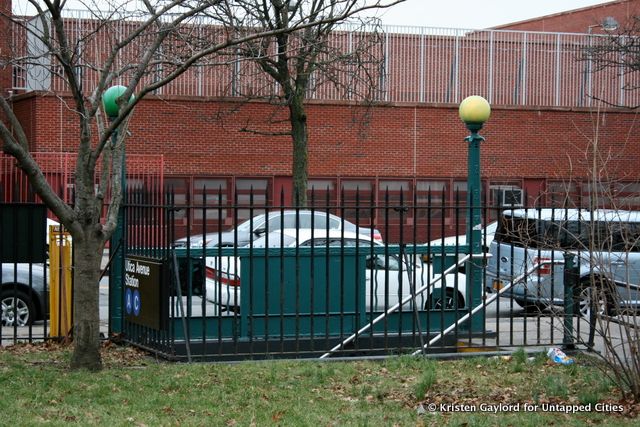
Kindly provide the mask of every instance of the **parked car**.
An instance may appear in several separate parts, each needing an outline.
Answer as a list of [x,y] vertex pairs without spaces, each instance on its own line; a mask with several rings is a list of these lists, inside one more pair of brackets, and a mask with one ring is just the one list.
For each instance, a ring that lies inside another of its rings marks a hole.
[[[510,295],[516,303],[528,309],[540,309],[552,305],[564,305],[564,254],[572,255],[579,271],[577,294],[580,313],[586,316],[594,308],[601,312],[615,313],[619,310],[636,309],[640,306],[640,212],[604,210],[593,211],[570,209],[518,209],[505,211],[501,219],[489,251],[492,256],[489,260],[486,273],[486,285],[498,289],[522,276],[505,294]],[[596,291],[598,298],[591,298]]]
[[[466,245],[466,233],[456,236],[450,236],[437,239],[431,241],[428,245],[435,246],[445,246]],[[494,239],[495,233],[499,223],[495,221],[488,224],[482,231],[482,245],[486,253],[488,251],[490,246]]]
[[2,263],[2,281],[0,285],[0,300],[1,320],[2,326],[30,326],[34,321],[45,319],[48,311],[48,292],[45,283],[45,266],[41,264],[15,263]]
[[[446,247],[450,247],[466,245],[466,233],[461,235],[445,237],[433,240],[428,243],[429,248]],[[488,224],[482,231],[481,235],[483,252],[488,254],[489,248],[494,239],[495,234],[498,224],[497,220]],[[424,262],[430,262],[433,257],[434,253],[426,254],[422,257]],[[458,260],[460,260],[466,256],[466,253],[460,252],[458,255]],[[465,265],[461,265],[458,270],[461,273],[465,273]],[[432,250],[437,254],[437,250]]]
[[[425,267],[419,258],[412,257],[413,261],[401,259],[397,254],[375,254],[366,256],[366,310],[383,311],[410,294],[409,277],[415,271],[417,289],[434,279],[431,269]],[[379,242],[373,241],[367,236],[357,234],[349,231],[334,230],[284,229],[270,233],[253,242],[253,248],[275,247],[300,248],[313,246],[318,248],[335,247],[351,247],[359,246],[364,253],[372,246],[384,246]],[[238,311],[240,306],[241,290],[240,265],[241,261],[239,257],[206,257],[206,299],[220,305],[223,310]],[[437,281],[434,285],[431,295],[422,294],[417,298],[419,309],[431,307],[438,309],[444,305],[445,309],[461,308],[465,306],[465,276],[461,274],[451,274],[446,276],[445,292],[441,291],[442,281]],[[400,280],[403,285],[400,293]]]
[[286,228],[291,229],[295,228],[306,229],[314,228],[319,230],[323,229],[344,230],[369,236],[376,241],[382,241],[382,236],[379,230],[366,227],[359,227],[348,221],[323,211],[297,210],[286,210],[282,211],[273,211],[266,214],[260,214],[240,224],[234,229],[227,231],[196,235],[179,239],[174,242],[174,248],[186,248],[189,241],[191,248],[206,247],[242,247],[257,239],[265,233]]
[[[3,326],[27,326],[38,320],[42,320],[48,318],[48,288],[45,282],[45,268],[48,268],[48,259],[45,264],[35,263],[2,263],[2,277],[0,285],[0,321]],[[49,225],[60,226],[57,221],[47,218],[45,226],[46,240],[45,244],[48,252],[49,240]]]

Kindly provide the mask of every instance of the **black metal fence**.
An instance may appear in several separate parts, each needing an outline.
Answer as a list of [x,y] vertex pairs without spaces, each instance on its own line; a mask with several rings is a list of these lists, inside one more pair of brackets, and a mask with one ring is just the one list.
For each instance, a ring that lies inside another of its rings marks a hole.
[[[130,285],[123,289],[124,334],[130,342],[174,360],[217,360],[284,357],[345,357],[416,353],[501,352],[523,347],[543,347],[581,343],[576,337],[589,333],[588,322],[573,309],[566,315],[557,304],[522,305],[507,292],[523,277],[513,277],[500,286],[499,260],[492,264],[492,252],[488,250],[496,229],[486,226],[481,233],[482,253],[468,254],[473,242],[465,242],[467,206],[419,204],[400,199],[378,205],[361,203],[346,206],[312,203],[310,208],[301,209],[281,204],[264,205],[257,209],[252,203],[235,205],[206,202],[178,205],[170,194],[163,206],[146,203],[139,198],[127,205],[126,264],[130,266]],[[482,207],[483,218],[499,218],[505,208]],[[547,261],[536,261],[534,270],[524,272],[525,281],[547,270],[541,270]],[[146,285],[144,277],[133,273],[139,268],[163,279]],[[562,268],[559,261],[553,267]]]
[[46,206],[39,204],[28,203],[20,204],[10,204],[0,203],[0,260],[2,264],[2,281],[0,285],[0,307],[1,311],[0,332],[0,345],[14,343],[20,338],[29,341],[33,339],[42,339],[48,335],[47,324],[49,305],[48,293],[49,273],[47,266],[47,253]]
[[[130,342],[172,360],[231,360],[251,358],[346,357],[413,353],[508,352],[518,348],[598,346],[594,327],[602,315],[613,317],[635,310],[640,299],[637,259],[640,252],[640,220],[634,212],[612,211],[591,215],[586,211],[563,209],[481,207],[485,226],[480,234],[482,253],[471,254],[465,231],[468,207],[463,204],[452,205],[408,202],[400,198],[380,204],[331,205],[316,201],[303,210],[280,203],[254,207],[249,197],[246,204],[229,205],[210,201],[177,204],[170,193],[162,205],[146,198],[144,190],[130,193],[126,208],[122,284],[110,283],[111,299],[105,297],[104,333],[119,332]],[[63,302],[59,296],[61,268],[51,274],[46,244],[46,213],[42,205],[8,204],[0,206],[2,275],[0,345],[43,340],[62,335]],[[58,317],[50,317],[52,306]]]

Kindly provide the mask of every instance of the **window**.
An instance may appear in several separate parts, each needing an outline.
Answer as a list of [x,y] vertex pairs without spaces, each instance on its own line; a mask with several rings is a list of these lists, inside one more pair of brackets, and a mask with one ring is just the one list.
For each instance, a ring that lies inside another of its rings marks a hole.
[[361,225],[370,223],[372,213],[370,207],[373,193],[372,190],[373,185],[371,181],[359,180],[357,181],[342,181],[341,186],[342,203],[345,208],[343,217],[348,220]]
[[453,189],[452,200],[453,206],[466,206],[467,204],[468,183],[465,181],[455,181],[453,184]]
[[270,231],[284,228],[287,229],[294,229],[298,228],[305,229],[311,229],[326,230],[327,228],[334,229],[340,229],[341,221],[336,218],[330,217],[325,213],[320,211],[314,212],[312,216],[310,211],[302,211],[298,213],[294,212],[286,212],[283,216],[279,213],[275,214],[272,213],[268,223],[268,227]]
[[612,203],[611,190],[608,183],[586,183],[582,185],[581,201],[582,199],[582,207],[591,209],[592,208],[605,208]]
[[13,89],[26,89],[26,77],[27,73],[25,67],[16,64],[13,68]]
[[349,239],[342,239],[338,237],[336,238],[317,238],[304,242],[299,246],[312,247],[355,247],[357,243],[353,240]]
[[640,252],[640,223],[624,223],[619,232],[619,237],[620,235],[618,250],[624,251],[635,252]]
[[308,206],[313,206],[325,210],[330,208],[336,205],[336,185],[334,180],[324,179],[309,179],[307,186],[307,190]]
[[532,240],[536,238],[537,234],[535,221],[531,221],[521,218],[514,218],[510,216],[505,216],[500,219],[496,232],[495,237],[496,242],[511,244],[518,246],[529,246]]
[[429,218],[443,218],[443,203],[446,201],[447,181],[416,181],[416,219],[425,221]]
[[575,183],[569,182],[550,182],[547,184],[548,200],[551,207],[556,207],[571,208],[578,207],[579,196],[579,192]]
[[366,263],[367,261],[366,267],[369,269],[384,269],[393,270],[397,271],[400,270],[400,263],[397,257],[393,255],[390,255],[386,257],[383,255],[374,255],[373,258],[367,256]]
[[227,213],[226,206],[228,202],[228,185],[226,179],[200,178],[194,179],[194,192],[193,196],[194,214],[194,222],[202,222],[205,217],[210,221],[217,221],[226,219]]
[[[249,208],[257,208],[266,207],[269,203],[269,179],[236,179],[235,186],[237,204],[239,209],[237,213],[239,221],[240,220],[248,219],[250,216],[254,216],[259,213]],[[260,213],[264,211],[263,209],[257,209]]]
[[269,219],[266,226],[269,233],[270,232],[285,229],[310,228],[311,220],[311,215],[307,212],[287,212],[283,215],[279,212],[273,212],[269,215]]
[[614,187],[614,200],[613,202],[615,206],[621,209],[634,210],[640,210],[640,183],[616,183]]
[[187,179],[183,178],[165,178],[164,183],[164,188],[166,192],[169,192],[173,204],[177,207],[185,207],[181,209],[173,211],[174,218],[177,220],[181,220],[186,218],[187,212],[186,205],[187,207],[187,198],[188,190]]
[[413,204],[413,197],[411,189],[411,182],[402,180],[381,180],[379,183],[379,199],[380,205],[387,208],[385,215],[389,223],[399,223],[402,214],[403,222],[406,222],[407,218],[413,214],[407,208]]
[[[447,203],[448,208],[444,213],[446,216],[444,223],[451,228],[444,233],[451,234],[460,234],[465,233],[467,219],[470,212],[467,208],[470,194],[467,180],[463,181],[454,181],[452,185],[451,199],[450,203]],[[482,215],[486,215],[486,210],[482,209],[486,204],[487,194],[484,181],[481,183],[480,204],[482,211]]]
[[280,233],[275,234],[266,234],[257,239],[253,243],[253,248],[276,247],[288,247],[293,246],[296,241],[295,237],[289,236]]
[[516,207],[523,206],[523,190],[519,187],[508,185],[494,185],[490,187],[491,200],[494,206],[503,207]]
[[640,251],[640,223],[598,221],[592,225],[587,221],[578,221],[574,220],[562,221],[560,211],[557,220],[539,220],[506,216],[500,221],[495,238],[497,242],[511,244],[523,247],[550,249],[588,250],[592,248],[597,251],[636,252]]
[[599,241],[594,244],[594,249],[603,251],[624,252],[640,252],[640,223],[614,222],[603,222],[599,224],[597,235]]

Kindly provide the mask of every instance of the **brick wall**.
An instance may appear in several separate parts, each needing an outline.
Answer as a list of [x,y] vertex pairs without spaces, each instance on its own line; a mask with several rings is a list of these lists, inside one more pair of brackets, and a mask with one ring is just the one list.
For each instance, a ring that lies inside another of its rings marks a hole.
[[[466,177],[466,130],[458,118],[457,105],[391,105],[366,108],[337,103],[333,104],[309,104],[308,111],[310,133],[309,154],[310,176],[388,177]],[[286,131],[286,112],[262,102],[245,103],[183,99],[150,99],[142,102],[136,109],[130,128],[132,135],[128,140],[128,152],[144,154],[165,153],[165,175],[256,176],[289,176],[291,169],[291,140],[282,136],[266,136],[260,133]],[[482,146],[482,172],[484,178],[563,179],[585,177],[592,141],[597,137],[601,152],[610,157],[606,170],[611,176],[632,180],[640,179],[640,145],[630,137],[639,133],[635,113],[611,110],[599,113],[586,109],[522,109],[494,108],[491,118],[481,133],[488,139]],[[77,119],[53,96],[21,95],[16,102],[16,108],[30,137],[35,151],[76,151]]]
[[640,0],[619,0],[589,7],[582,8],[541,17],[496,27],[496,29],[531,31],[560,32],[565,32],[588,33],[590,26],[592,34],[602,34],[606,32],[599,26],[605,17],[612,17],[616,19],[622,28],[630,27],[635,17],[640,15]]
[[10,47],[11,39],[10,26],[6,16],[10,14],[11,8],[12,0],[0,0],[0,96],[6,95],[6,91],[11,88],[12,84],[11,80],[12,76],[12,70],[10,66],[6,66],[6,62],[9,58]]

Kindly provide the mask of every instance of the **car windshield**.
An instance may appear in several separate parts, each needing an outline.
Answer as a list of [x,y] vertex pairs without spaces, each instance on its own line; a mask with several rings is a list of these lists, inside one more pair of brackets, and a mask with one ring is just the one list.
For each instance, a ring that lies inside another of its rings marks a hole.
[[252,225],[255,229],[257,226],[261,226],[264,222],[264,219],[265,215],[261,214],[245,221],[236,227],[238,232],[249,233],[251,230]]
[[496,231],[498,226],[498,222],[496,221],[493,222],[486,226],[485,231],[486,234],[494,234]]
[[580,242],[579,236],[582,234],[580,229],[575,227],[581,224],[578,222],[570,222],[566,224],[569,228],[560,226],[559,222],[534,219],[505,216],[501,220],[496,233],[495,238],[497,242],[535,248],[558,248],[563,247],[568,249],[578,246]]

